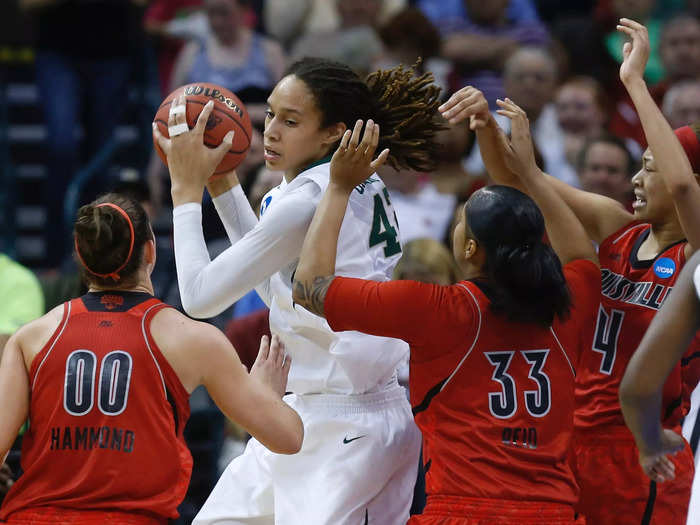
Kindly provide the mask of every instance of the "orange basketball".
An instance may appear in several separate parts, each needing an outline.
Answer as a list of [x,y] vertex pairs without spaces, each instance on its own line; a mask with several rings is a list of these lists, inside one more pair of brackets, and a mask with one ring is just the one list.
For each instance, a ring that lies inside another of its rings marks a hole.
[[[170,108],[172,100],[184,92],[186,96],[186,112],[187,122],[190,129],[194,127],[198,117],[205,104],[210,100],[214,100],[214,107],[207,122],[204,137],[204,144],[213,148],[221,144],[223,138],[228,131],[234,130],[233,143],[221,162],[217,167],[212,177],[219,176],[237,167],[244,159],[249,149],[252,131],[249,115],[245,107],[235,94],[225,88],[209,83],[192,83],[178,88],[168,95],[157,110],[154,120],[160,131],[165,137],[169,137],[168,130],[168,121]],[[167,166],[167,158],[157,143],[154,139],[155,150]]]

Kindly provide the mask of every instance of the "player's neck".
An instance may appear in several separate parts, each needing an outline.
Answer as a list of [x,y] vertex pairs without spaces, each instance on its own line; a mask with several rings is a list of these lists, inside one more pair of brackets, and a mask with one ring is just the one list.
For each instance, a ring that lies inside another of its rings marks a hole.
[[650,259],[656,257],[662,250],[671,245],[684,239],[685,235],[679,223],[675,221],[660,225],[652,225],[650,233],[646,240],[642,244],[639,251],[643,253],[645,259]]
[[127,286],[122,288],[113,286],[103,287],[96,285],[91,285],[88,290],[90,292],[102,292],[106,291],[125,292],[139,292],[154,295],[154,290],[151,282],[146,283],[138,283],[132,286]]

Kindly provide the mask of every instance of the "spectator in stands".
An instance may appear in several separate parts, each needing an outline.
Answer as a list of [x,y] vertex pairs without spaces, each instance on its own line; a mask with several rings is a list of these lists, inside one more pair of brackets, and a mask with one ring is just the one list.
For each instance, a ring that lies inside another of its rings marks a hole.
[[453,284],[461,280],[461,273],[451,253],[442,243],[430,238],[418,238],[406,243],[403,247],[403,254],[394,270],[394,280],[409,280],[445,286]]
[[442,23],[440,27],[443,37],[442,56],[454,62],[455,68],[451,87],[453,91],[464,85],[472,85],[483,92],[491,108],[495,110],[495,100],[505,96],[503,73],[506,61],[519,46],[529,45],[536,46],[546,45],[549,41],[547,28],[538,21],[520,22],[509,19],[507,14],[508,0],[464,0],[464,5],[470,20],[456,19]]
[[636,170],[636,164],[630,151],[623,140],[606,132],[586,140],[579,154],[577,166],[580,183],[583,190],[607,196],[623,204],[627,210],[631,212],[634,199],[633,188],[631,179]]
[[298,60],[307,56],[316,56],[330,59],[345,63],[362,76],[366,75],[370,70],[374,62],[383,50],[383,46],[375,28],[383,0],[358,0],[354,1],[342,0],[337,2],[337,8],[340,22],[339,27],[330,30],[310,32],[299,38],[293,47],[290,54],[292,60]]
[[[0,358],[2,355],[4,347],[12,334],[24,324],[44,314],[44,297],[38,280],[31,271],[8,257],[7,255],[0,253],[0,315]],[[4,463],[4,458],[0,457],[0,503],[13,483],[13,474],[10,466]]]
[[[674,85],[685,80],[700,80],[700,22],[694,17],[686,13],[680,13],[669,19],[660,30],[658,49],[664,75],[660,80],[650,91],[657,104],[661,105],[666,92]],[[646,141],[640,121],[628,95],[625,91],[619,98],[611,118],[610,130],[617,135],[634,139],[643,147],[646,147]],[[652,29],[649,28],[650,40],[653,36]]]
[[432,72],[435,78],[435,83],[445,90],[447,86],[447,75],[451,66],[449,62],[438,56],[441,43],[440,35],[437,29],[421,11],[413,7],[408,7],[398,12],[379,27],[379,35],[383,44],[383,51],[375,60],[371,69],[388,69],[399,64],[410,65],[418,63],[417,68],[421,73],[427,70]]
[[[48,219],[46,226],[47,262],[51,268],[58,267],[69,252],[70,244],[68,232],[62,221],[65,190],[83,161],[97,152],[112,136],[121,116],[131,71],[130,53],[138,39],[134,22],[137,4],[143,4],[143,0],[94,0],[87,2],[76,0],[20,0],[20,6],[33,14],[37,24],[36,61],[36,77],[47,128],[46,148],[49,164],[49,175],[46,179],[44,201],[47,207]],[[84,126],[84,145],[85,157],[81,155],[78,129],[81,122]],[[84,110],[87,118],[82,120]]]
[[14,332],[24,324],[44,314],[44,299],[40,284],[34,274],[28,269],[11,259],[7,255],[0,253],[0,304],[0,356],[7,341]]
[[[469,17],[464,4],[464,0],[417,0],[415,3],[434,24],[439,25],[446,21],[457,19],[468,21]],[[535,22],[539,20],[538,13],[536,8],[532,0],[509,0],[506,13],[509,20],[516,22]]]
[[[575,186],[579,185],[578,177],[573,166],[566,160],[565,135],[560,125],[553,101],[558,74],[557,64],[552,54],[544,48],[526,46],[520,48],[509,57],[504,66],[504,79],[505,95],[526,111],[531,126],[531,130],[535,145],[535,151],[541,154],[545,171],[553,176]],[[472,173],[483,173],[484,168],[480,153],[476,148],[466,163],[467,170]],[[494,117],[500,126],[507,131],[510,129],[510,120],[495,113]]]
[[149,5],[144,16],[144,27],[147,33],[153,37],[158,56],[158,68],[161,91],[163,96],[167,94],[171,84],[170,80],[176,59],[179,54],[186,39],[194,37],[195,33],[189,28],[183,30],[182,20],[190,21],[201,17],[197,16],[201,11],[203,0],[152,0]]
[[696,80],[691,80],[681,81],[673,85],[666,93],[663,99],[662,110],[670,125],[675,129],[692,123],[700,120],[700,78]]
[[[292,48],[297,40],[310,33],[321,33],[332,32],[340,27],[339,3],[345,3],[355,7],[359,11],[366,11],[369,4],[374,4],[378,0],[264,0],[263,11],[264,24],[268,34],[282,42],[287,50]],[[379,0],[380,8],[378,15],[371,24],[380,24],[408,4],[407,0]]]
[[247,11],[247,0],[205,0],[204,3],[211,32],[207,38],[188,43],[181,52],[176,62],[171,83],[172,88],[192,82],[209,82],[220,85],[236,93],[245,104],[253,122],[264,123],[266,98],[284,71],[286,58],[283,51],[278,43],[246,27],[244,17]]
[[555,107],[559,125],[563,131],[566,157],[569,164],[574,165],[584,143],[591,137],[599,134],[603,131],[607,116],[607,102],[605,93],[601,85],[594,78],[582,76],[576,76],[563,83],[558,89],[555,96]]

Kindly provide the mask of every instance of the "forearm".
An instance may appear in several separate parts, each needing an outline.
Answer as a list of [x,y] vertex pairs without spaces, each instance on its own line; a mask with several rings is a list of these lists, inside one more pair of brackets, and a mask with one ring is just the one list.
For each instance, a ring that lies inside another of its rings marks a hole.
[[503,136],[504,132],[500,128],[493,116],[491,115],[488,120],[486,126],[476,129],[476,135],[479,149],[487,172],[490,178],[498,184],[510,186],[525,191],[522,183],[516,175],[512,173],[505,163],[502,147],[504,143]]
[[213,200],[214,206],[232,244],[236,243],[240,239],[257,225],[258,219],[254,212],[239,183],[237,184],[227,191],[217,193]]
[[568,205],[560,196],[540,170],[533,170],[533,172],[524,174],[522,178],[528,194],[532,197],[540,209],[544,217],[549,240],[563,265],[577,259],[586,259],[597,262],[597,256],[588,235],[579,220]]
[[662,406],[662,394],[661,390],[650,396],[642,397],[632,395],[620,389],[620,403],[623,415],[627,426],[633,435],[638,448],[642,452],[646,454],[652,454],[661,449],[661,442],[662,428],[660,418]]
[[338,238],[349,199],[351,190],[346,189],[330,183],[316,211],[306,236],[302,249],[299,263],[295,275],[293,289],[294,301],[313,313],[323,316],[324,311],[323,307],[326,293],[335,273],[335,264]]
[[211,317],[218,314],[253,288],[263,283],[272,275],[297,258],[314,209],[312,191],[299,193],[281,201],[267,212],[264,219],[243,237],[211,262],[202,231],[201,218],[201,205],[191,204],[175,208],[173,212],[175,253],[179,287],[183,306],[189,315],[201,318]]

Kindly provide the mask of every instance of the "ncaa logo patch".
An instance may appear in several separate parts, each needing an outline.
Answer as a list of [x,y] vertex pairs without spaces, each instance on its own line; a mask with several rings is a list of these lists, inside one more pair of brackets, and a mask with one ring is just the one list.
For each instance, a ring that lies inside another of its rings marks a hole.
[[270,196],[266,197],[262,203],[260,209],[260,216],[262,216],[267,208],[271,202],[272,198],[271,194]]
[[660,259],[654,263],[654,272],[657,277],[662,278],[667,278],[672,277],[676,270],[676,264],[672,259],[664,257]]

